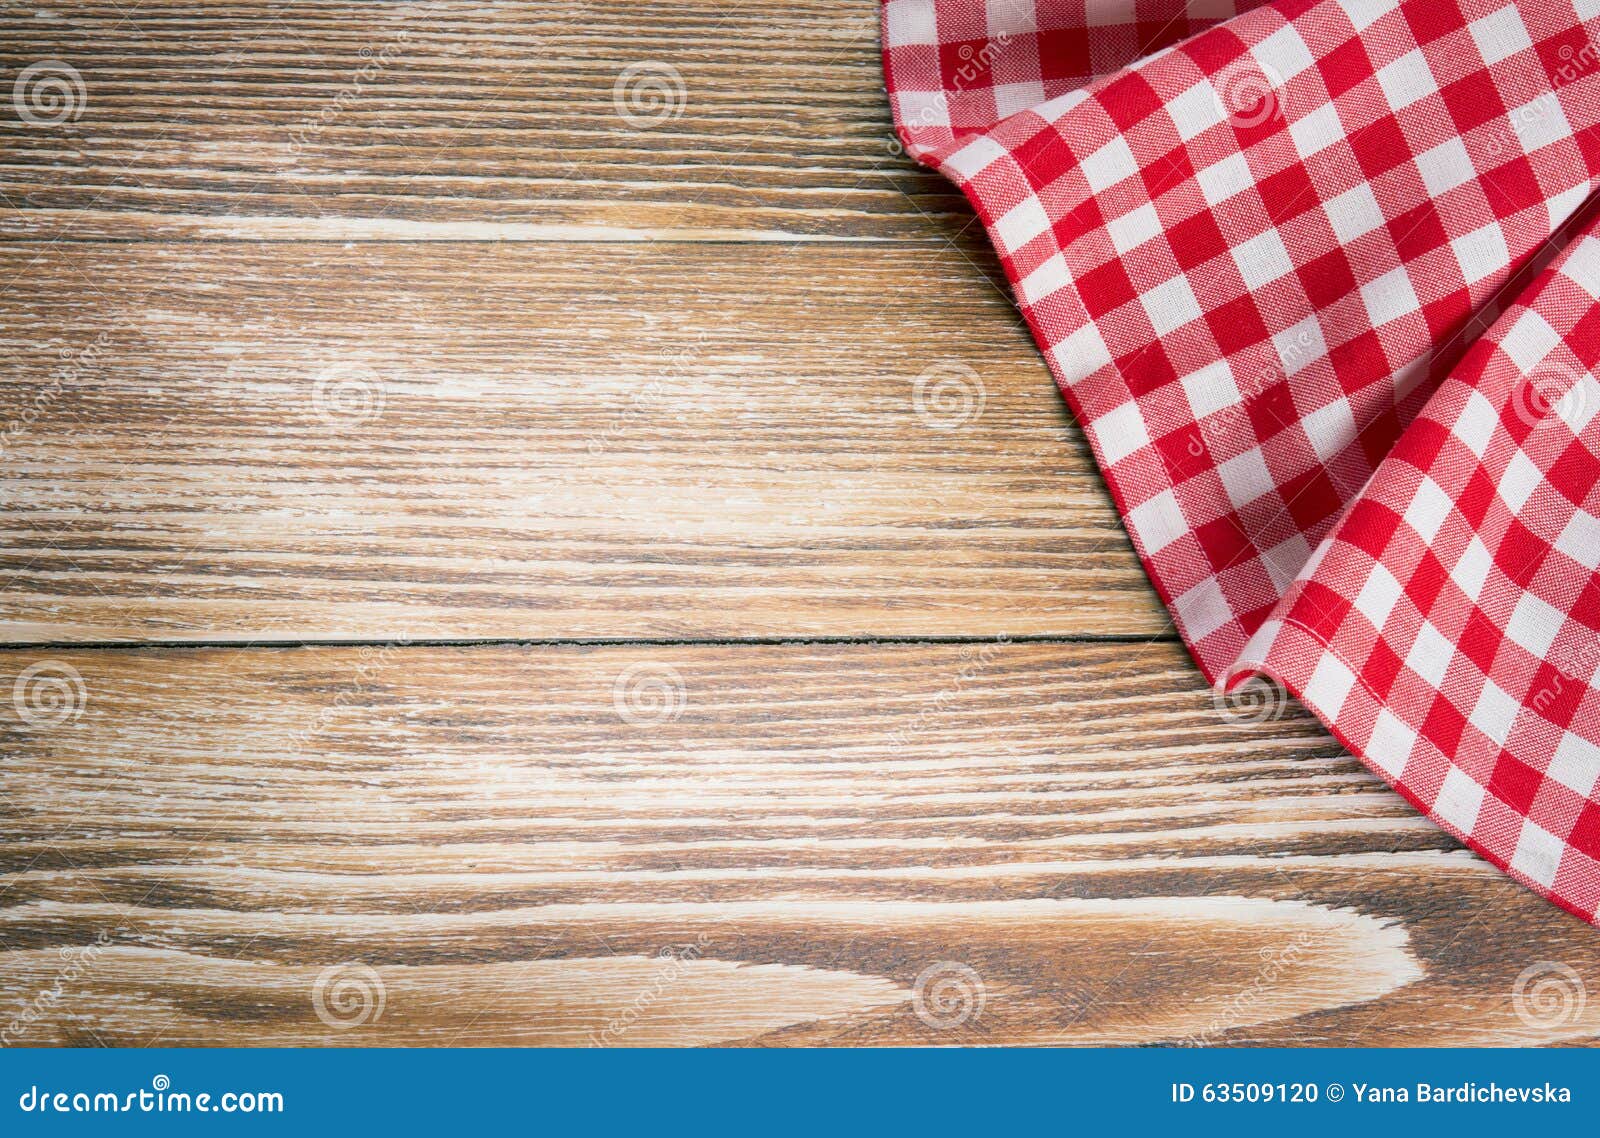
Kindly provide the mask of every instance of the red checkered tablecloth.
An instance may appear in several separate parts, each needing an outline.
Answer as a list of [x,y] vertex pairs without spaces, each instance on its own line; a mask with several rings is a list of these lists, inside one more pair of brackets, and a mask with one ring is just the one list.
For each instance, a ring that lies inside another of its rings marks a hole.
[[1139,555],[1201,669],[1223,688],[1267,673],[1295,692],[1358,755],[1428,815],[1517,879],[1592,923],[1600,909],[1600,499],[1600,209],[1588,203],[1600,172],[1600,0],[1245,0],[887,0],[883,8],[884,67],[899,134],[911,153],[961,185],[990,233],[1038,344],[1089,437]]

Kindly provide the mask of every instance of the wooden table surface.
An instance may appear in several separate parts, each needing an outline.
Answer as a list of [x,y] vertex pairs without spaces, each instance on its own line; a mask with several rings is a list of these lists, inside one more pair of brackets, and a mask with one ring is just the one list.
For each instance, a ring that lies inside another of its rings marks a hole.
[[1218,704],[1201,683],[1141,572],[1088,456],[960,195],[900,155],[887,120],[871,0],[688,0],[684,3],[2,3],[0,15],[0,384],[0,571],[0,1044],[1593,1043],[1600,1032],[1600,934],[1516,886],[1427,823],[1279,695]]

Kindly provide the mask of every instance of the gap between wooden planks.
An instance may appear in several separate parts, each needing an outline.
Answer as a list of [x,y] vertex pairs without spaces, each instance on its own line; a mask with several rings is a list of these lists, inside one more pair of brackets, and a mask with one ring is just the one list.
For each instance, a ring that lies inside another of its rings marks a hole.
[[1012,308],[962,251],[818,246],[204,245],[137,242],[0,246],[0,324],[11,331],[11,366],[0,384],[14,405],[45,395],[39,419],[6,440],[0,636],[8,640],[287,639],[1170,634],[1078,432]]
[[[831,0],[691,0],[671,5],[558,3],[322,3],[285,10],[273,4],[0,4],[0,60],[9,75],[37,59],[61,59],[83,76],[82,115],[46,131],[0,115],[0,176],[16,209],[0,210],[0,233],[37,237],[407,238],[768,240],[898,238],[941,243],[972,222],[958,190],[901,157],[890,126],[878,49],[877,4]],[[633,122],[618,115],[619,81],[626,66],[642,62],[653,68],[619,92]],[[650,83],[663,94],[666,112],[651,117]]]
[[[271,5],[0,6],[0,63],[58,59],[82,78],[81,112],[48,129],[0,115],[0,280],[0,322],[18,331],[12,391],[47,394],[40,418],[7,442],[0,640],[125,640],[1169,634],[1098,478],[958,193],[895,152],[882,87],[875,4],[694,2],[672,9],[561,4],[326,4],[285,17]],[[667,70],[671,114],[632,123],[619,113],[618,80],[638,60]],[[375,244],[392,236],[509,239],[507,244]],[[279,239],[348,236],[348,247]]]
[[[1519,974],[1542,961],[1561,961],[1600,981],[1600,948],[1590,930],[1457,849],[1289,705],[1253,725],[1223,720],[1177,646],[924,645],[210,649],[52,652],[83,679],[80,713],[50,728],[0,730],[7,821],[0,971],[15,994],[47,984],[62,945],[99,945],[71,995],[34,1029],[34,1042],[173,1043],[1091,1043],[1114,1042],[1518,1043],[1582,1041],[1600,1026],[1600,1006],[1566,1023],[1527,1024],[1511,996]],[[319,1017],[315,996],[335,978],[368,995],[360,1030]],[[970,1014],[951,1024],[928,1004],[929,969],[964,991]],[[4,685],[37,654],[5,653]]]

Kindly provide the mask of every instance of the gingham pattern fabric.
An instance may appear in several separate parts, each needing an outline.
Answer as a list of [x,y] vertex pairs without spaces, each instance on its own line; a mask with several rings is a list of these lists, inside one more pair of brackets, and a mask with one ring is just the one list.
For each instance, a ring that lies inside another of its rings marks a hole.
[[1353,751],[1434,819],[1522,882],[1593,923],[1600,901],[1600,389],[1591,373],[1600,350],[1600,222],[1588,201],[1600,176],[1600,0],[891,0],[885,2],[883,26],[886,79],[902,141],[964,189],[995,244],[1028,322],[1094,449],[1139,555],[1203,672],[1225,687],[1262,672],[1283,680]]

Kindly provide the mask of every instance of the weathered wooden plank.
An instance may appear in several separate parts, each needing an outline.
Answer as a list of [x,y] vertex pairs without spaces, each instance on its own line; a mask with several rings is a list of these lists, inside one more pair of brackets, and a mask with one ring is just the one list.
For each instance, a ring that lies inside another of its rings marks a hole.
[[1595,1000],[1579,1007],[1576,984],[1600,982],[1596,934],[1460,850],[1337,748],[1302,710],[1277,700],[1219,709],[1177,647],[994,642],[968,645],[545,647],[13,651],[0,656],[0,690],[21,693],[1,718],[0,1028],[25,1043],[889,1043],[1014,1042],[1530,1043],[1588,1040],[1600,1026]]
[[[669,5],[553,2],[447,3],[0,5],[0,66],[11,80],[32,66],[30,119],[0,114],[0,236],[39,238],[154,236],[563,239],[883,237],[941,241],[971,222],[957,191],[902,156],[891,130],[878,54],[877,4],[814,0],[730,4],[706,0]],[[63,102],[51,102],[50,79],[64,80]]]
[[1166,627],[1084,445],[1014,311],[963,251],[892,247],[657,245],[512,246],[81,243],[0,247],[3,424],[0,428],[0,636],[9,639],[572,637],[1161,633]]

